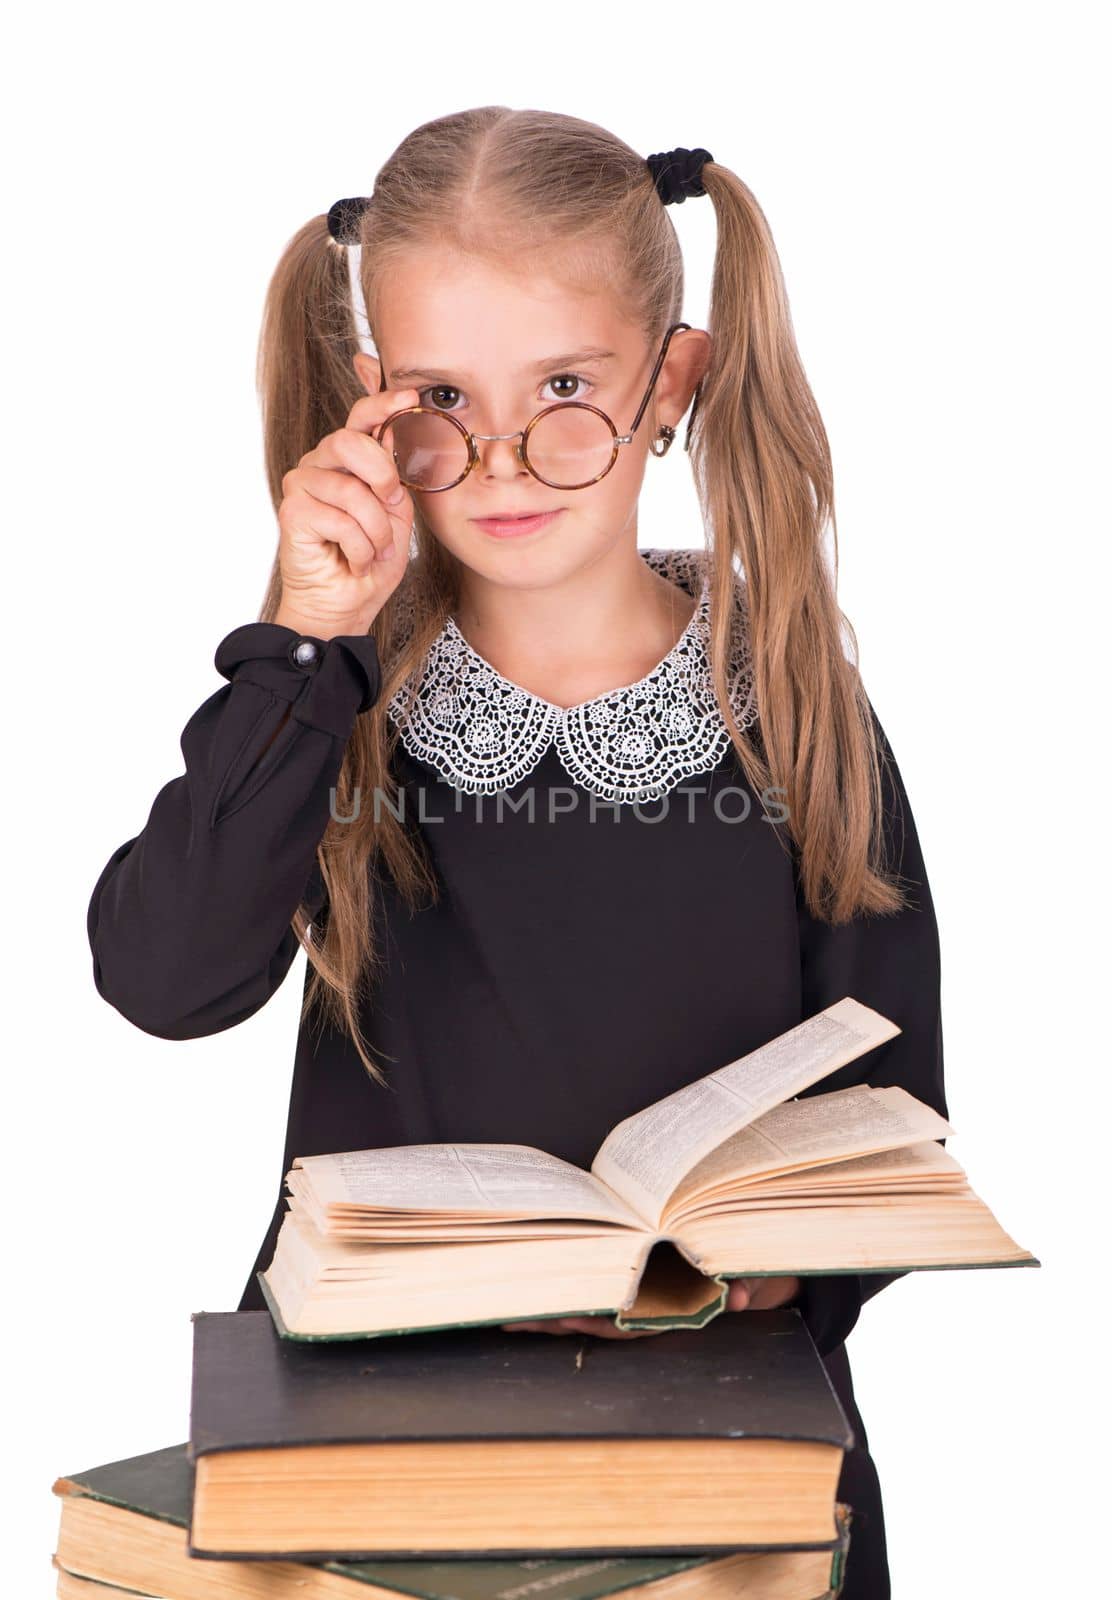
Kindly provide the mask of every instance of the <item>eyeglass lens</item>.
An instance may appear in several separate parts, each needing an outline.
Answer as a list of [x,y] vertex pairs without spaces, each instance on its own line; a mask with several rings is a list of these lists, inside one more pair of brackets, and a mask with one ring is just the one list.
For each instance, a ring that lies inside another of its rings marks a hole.
[[[555,488],[575,488],[589,484],[607,469],[614,455],[614,434],[604,419],[589,408],[570,402],[544,414],[533,424],[524,443],[525,459],[536,475]],[[395,463],[402,481],[407,487],[433,491],[451,486],[462,478],[470,461],[467,438],[456,425],[434,411],[426,409],[403,413],[390,425]]]

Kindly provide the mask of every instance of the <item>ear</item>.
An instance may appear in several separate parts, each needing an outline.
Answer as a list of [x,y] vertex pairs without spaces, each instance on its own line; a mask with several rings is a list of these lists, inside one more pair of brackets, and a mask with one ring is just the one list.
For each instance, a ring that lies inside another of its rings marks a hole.
[[379,358],[370,355],[363,351],[357,351],[353,357],[353,365],[359,380],[370,394],[379,394],[381,387],[381,367]]
[[691,328],[673,336],[658,382],[654,398],[657,403],[654,409],[659,420],[675,426],[686,412],[698,384],[707,370],[712,352],[712,339],[705,330]]
[[691,330],[699,335],[696,344],[698,355],[694,360],[689,376],[693,389],[702,380],[710,363],[713,345],[710,335],[703,330]]

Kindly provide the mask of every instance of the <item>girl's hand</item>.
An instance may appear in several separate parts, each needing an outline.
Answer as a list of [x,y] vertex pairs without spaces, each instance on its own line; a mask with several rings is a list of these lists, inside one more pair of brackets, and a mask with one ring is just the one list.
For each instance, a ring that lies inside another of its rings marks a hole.
[[654,1335],[668,1330],[660,1329],[624,1330],[616,1327],[608,1316],[585,1316],[584,1317],[556,1318],[517,1322],[501,1325],[506,1331],[531,1331],[555,1334],[578,1333],[590,1333],[599,1337],[615,1339],[628,1339]]
[[[730,1281],[725,1310],[770,1309],[783,1305],[794,1299],[801,1289],[801,1279],[796,1275],[788,1276],[739,1278]],[[662,1329],[624,1330],[616,1328],[608,1317],[557,1318],[517,1322],[501,1325],[505,1331],[533,1331],[553,1334],[588,1333],[607,1338],[635,1338],[671,1330]]]
[[356,400],[343,427],[325,436],[282,480],[283,498],[278,511],[282,599],[274,621],[326,640],[339,634],[364,634],[401,579],[407,567],[414,514],[412,499],[400,481],[390,450],[369,436],[391,413],[418,402],[415,389],[385,390]]
[[737,1311],[749,1309],[760,1310],[777,1308],[788,1303],[798,1295],[802,1288],[801,1279],[796,1275],[769,1277],[742,1277],[730,1281],[726,1310]]

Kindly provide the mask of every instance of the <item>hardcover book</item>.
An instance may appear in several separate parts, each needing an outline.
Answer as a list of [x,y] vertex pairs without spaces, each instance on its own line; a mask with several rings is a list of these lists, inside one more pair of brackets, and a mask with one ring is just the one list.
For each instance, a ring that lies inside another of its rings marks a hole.
[[329,1340],[569,1315],[611,1315],[622,1329],[701,1327],[725,1309],[731,1277],[1041,1265],[1005,1232],[939,1139],[955,1133],[948,1121],[901,1088],[864,1085],[797,1098],[801,1091],[901,1032],[898,1025],[848,996],[766,1044],[620,1122],[604,1140],[588,1172],[530,1146],[480,1143],[408,1145],[296,1158],[286,1180],[290,1194],[271,1262],[258,1281],[282,1337]]
[[280,1339],[266,1311],[195,1313],[189,1458],[195,1469],[189,1549],[192,1555],[306,1560],[484,1556],[495,1557],[724,1554],[740,1548],[835,1548],[835,1492],[852,1431],[798,1310],[729,1313],[702,1330],[680,1330],[632,1341],[528,1336],[492,1329],[445,1330],[371,1344],[350,1340],[314,1346]]

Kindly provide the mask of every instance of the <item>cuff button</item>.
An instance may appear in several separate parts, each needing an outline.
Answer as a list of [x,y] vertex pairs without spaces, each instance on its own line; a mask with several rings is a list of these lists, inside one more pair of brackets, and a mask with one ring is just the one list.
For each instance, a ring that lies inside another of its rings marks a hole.
[[292,643],[290,647],[290,659],[297,667],[308,668],[319,662],[320,650],[318,645],[313,639],[303,638]]

